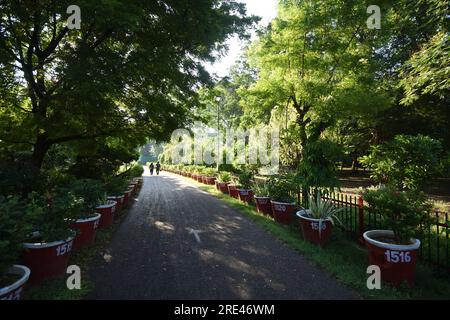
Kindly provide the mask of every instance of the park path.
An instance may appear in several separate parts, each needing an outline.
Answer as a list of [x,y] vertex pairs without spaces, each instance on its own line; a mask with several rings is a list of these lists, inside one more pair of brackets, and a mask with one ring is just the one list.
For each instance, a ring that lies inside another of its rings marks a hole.
[[238,212],[228,207],[221,201],[199,189],[188,180],[169,173],[164,172],[159,176],[145,176],[143,186],[138,197],[104,253],[96,258],[89,271],[89,276],[96,286],[86,299],[272,299],[359,299],[355,293],[338,282],[326,273],[313,265],[305,258],[283,244]]

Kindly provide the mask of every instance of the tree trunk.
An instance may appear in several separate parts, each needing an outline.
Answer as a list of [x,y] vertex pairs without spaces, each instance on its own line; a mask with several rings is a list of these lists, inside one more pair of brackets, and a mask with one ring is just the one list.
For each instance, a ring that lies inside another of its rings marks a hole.
[[47,153],[51,146],[51,144],[48,139],[47,134],[39,134],[37,138],[34,148],[31,160],[32,165],[37,169],[39,170],[42,168],[43,162]]

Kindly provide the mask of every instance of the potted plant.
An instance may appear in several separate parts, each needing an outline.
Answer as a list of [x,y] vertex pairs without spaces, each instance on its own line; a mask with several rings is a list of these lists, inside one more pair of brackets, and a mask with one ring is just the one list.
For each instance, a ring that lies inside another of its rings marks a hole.
[[340,222],[336,214],[344,209],[342,208],[335,208],[331,201],[322,199],[320,191],[318,191],[315,200],[313,195],[309,197],[309,209],[298,211],[297,215],[300,219],[300,225],[304,239],[312,243],[322,246],[326,245],[329,241],[331,237],[333,225],[335,224],[335,221]]
[[104,188],[100,182],[93,180],[86,179],[84,180],[78,180],[71,185],[68,189],[77,197],[82,198],[83,202],[82,206],[82,210],[76,221],[72,224],[72,229],[77,231],[77,234],[74,240],[73,249],[77,250],[85,246],[94,243],[97,229],[101,220],[105,223],[104,219],[109,219],[107,217],[95,212],[95,208],[101,204],[106,202],[106,194]]
[[238,174],[237,177],[237,181],[238,185],[237,189],[239,197],[240,200],[248,204],[252,201],[254,196],[253,191],[251,188],[252,186],[253,175],[252,171],[244,170]]
[[204,171],[205,176],[204,177],[204,183],[208,184],[209,185],[214,185],[216,180],[216,170],[212,168],[206,168]]
[[364,239],[368,249],[370,264],[379,266],[381,270],[381,276],[383,280],[395,286],[398,286],[405,281],[411,286],[413,285],[418,252],[421,244],[420,240],[415,237],[422,227],[428,226],[431,222],[431,206],[428,202],[425,195],[421,193],[410,191],[401,191],[388,187],[384,187],[376,189],[369,189],[364,192],[363,196],[368,205],[368,210],[373,210],[374,213],[381,215],[382,223],[386,228],[386,230],[372,230],[364,233]]
[[30,224],[33,232],[28,235],[24,244],[25,249],[23,255],[24,264],[31,270],[29,283],[37,283],[51,277],[56,277],[65,274],[73,244],[75,233],[70,227],[77,218],[82,204],[82,200],[76,198],[71,193],[57,194],[50,196],[42,196],[36,193],[31,193],[28,198],[26,219]]
[[228,189],[228,185],[231,181],[231,174],[228,172],[221,172],[218,177],[217,182],[218,180],[218,187],[221,192],[227,194],[229,193]]
[[290,176],[282,176],[280,177],[274,177],[270,179],[268,183],[269,191],[269,195],[271,199],[271,204],[272,208],[273,216],[276,222],[283,224],[290,224],[294,220],[295,214],[298,208],[295,202],[295,198],[293,197],[292,192],[295,188],[295,187]]
[[[116,208],[117,202],[113,200],[107,200],[102,204],[100,205],[95,208],[95,211],[101,215],[101,217],[99,223],[99,227],[102,228],[109,226],[113,223],[115,212],[116,214]],[[128,201],[127,194],[129,198],[131,191],[129,190],[124,192],[124,200],[123,204],[125,207],[128,203]]]
[[254,198],[256,203],[257,211],[265,215],[273,216],[272,211],[271,198],[270,200],[269,193],[269,188],[267,184],[263,183],[255,183],[253,186],[254,191],[255,195]]
[[116,202],[116,205],[114,209],[114,215],[119,214],[124,206],[125,197],[124,192],[126,188],[127,184],[126,179],[122,176],[115,176],[110,178],[105,185],[105,189],[107,194],[108,194],[106,203],[111,203],[110,201]]
[[27,230],[28,225],[23,220],[23,216],[25,211],[25,207],[21,201],[16,197],[4,197],[0,196],[0,284],[0,300],[20,300],[25,286],[30,276],[30,269],[25,266],[16,264],[23,250],[23,243]]

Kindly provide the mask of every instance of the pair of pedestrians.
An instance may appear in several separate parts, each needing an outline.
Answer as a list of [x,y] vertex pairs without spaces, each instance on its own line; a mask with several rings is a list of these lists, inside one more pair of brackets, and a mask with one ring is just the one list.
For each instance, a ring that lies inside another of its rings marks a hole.
[[[156,174],[159,175],[161,167],[159,160],[156,165]],[[150,173],[152,176],[155,168],[155,166],[152,162],[149,167],[150,171]]]

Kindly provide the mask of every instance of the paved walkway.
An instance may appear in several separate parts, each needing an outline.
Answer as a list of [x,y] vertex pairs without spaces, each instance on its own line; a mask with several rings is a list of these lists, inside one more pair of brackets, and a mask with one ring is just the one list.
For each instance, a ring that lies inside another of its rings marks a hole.
[[221,201],[197,188],[187,180],[172,174],[163,172],[160,176],[144,177],[144,184],[136,202],[115,234],[105,253],[95,261],[89,272],[96,288],[85,298],[92,299],[270,299],[358,299],[357,295],[324,272],[310,263],[307,259],[283,244],[238,212],[228,207]]

